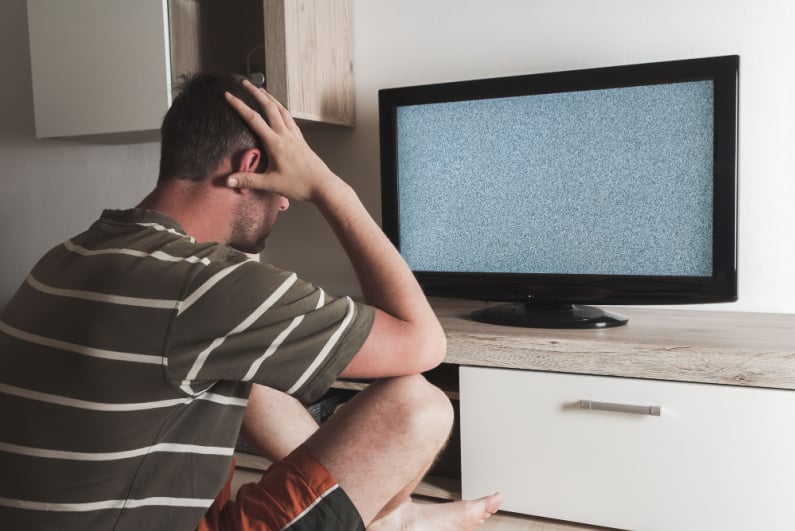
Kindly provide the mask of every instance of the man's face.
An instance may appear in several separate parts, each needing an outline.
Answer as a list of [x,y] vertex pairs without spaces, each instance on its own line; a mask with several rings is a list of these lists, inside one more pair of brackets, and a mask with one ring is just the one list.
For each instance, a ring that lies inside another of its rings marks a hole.
[[243,198],[237,207],[228,244],[237,250],[247,253],[254,254],[262,252],[265,247],[266,240],[274,225],[279,212],[287,209],[289,205],[287,199],[274,193],[261,191],[252,191]]

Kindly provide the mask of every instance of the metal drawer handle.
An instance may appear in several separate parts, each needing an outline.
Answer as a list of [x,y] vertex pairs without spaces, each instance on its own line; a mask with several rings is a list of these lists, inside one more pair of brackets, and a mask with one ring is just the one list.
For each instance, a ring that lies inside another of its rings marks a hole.
[[603,402],[599,402],[588,400],[579,400],[579,406],[581,409],[607,411],[639,414],[655,416],[661,416],[661,407],[657,406],[644,406],[624,404]]

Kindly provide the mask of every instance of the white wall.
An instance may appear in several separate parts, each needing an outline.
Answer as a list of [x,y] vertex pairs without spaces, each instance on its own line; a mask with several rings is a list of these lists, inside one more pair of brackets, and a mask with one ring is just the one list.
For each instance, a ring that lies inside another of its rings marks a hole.
[[99,215],[103,207],[120,208],[136,203],[153,185],[156,179],[159,156],[159,144],[155,142],[113,144],[128,139],[35,140],[26,7],[25,0],[3,0],[0,4],[0,177],[0,241],[3,245],[0,260],[0,309],[4,306],[39,256],[58,243],[82,230]]
[[[787,0],[669,0],[661,3],[629,0],[354,0],[354,28],[357,128],[349,130],[334,129],[307,131],[306,137],[331,166],[353,184],[375,217],[380,217],[377,110],[377,90],[383,87],[734,53],[741,55],[740,250],[740,302],[716,307],[737,310],[795,312],[795,196],[792,183],[795,172],[795,109],[793,65],[795,6]],[[0,306],[4,305],[37,257],[93,220],[104,206],[119,208],[132,205],[152,187],[157,172],[158,146],[155,142],[112,144],[115,140],[35,140],[34,132],[25,0],[4,0],[0,5],[0,158],[4,193],[0,194],[0,237],[4,252],[0,264]],[[336,292],[358,291],[352,270],[319,216],[310,206],[293,205],[271,238],[267,257],[276,264],[296,271]]]

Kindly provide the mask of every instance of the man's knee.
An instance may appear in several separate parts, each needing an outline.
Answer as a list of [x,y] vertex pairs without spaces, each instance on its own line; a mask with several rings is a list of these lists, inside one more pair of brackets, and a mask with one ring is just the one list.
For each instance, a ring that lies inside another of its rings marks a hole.
[[421,436],[426,437],[436,434],[444,441],[448,437],[453,424],[454,416],[453,408],[449,399],[442,390],[430,383],[422,375],[413,375],[384,380],[378,383],[384,386],[384,391],[388,396],[389,410],[388,414],[398,423],[407,436]]

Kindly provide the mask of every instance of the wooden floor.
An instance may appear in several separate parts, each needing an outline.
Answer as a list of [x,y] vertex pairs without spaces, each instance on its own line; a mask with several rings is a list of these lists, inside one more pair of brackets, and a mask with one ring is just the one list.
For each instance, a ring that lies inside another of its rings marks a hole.
[[486,531],[563,531],[594,530],[599,528],[558,521],[527,517],[505,513],[497,513],[488,520],[478,529]]
[[[479,529],[485,531],[565,531],[601,530],[608,529],[599,527],[547,519],[531,517],[503,512],[499,512],[487,520]],[[237,469],[232,484],[232,492],[236,493],[240,485],[244,483],[257,481],[261,475],[260,471],[251,471],[243,469]],[[424,503],[447,503],[435,499],[417,496],[416,501]]]
[[[504,512],[498,512],[487,520],[483,525],[478,528],[479,531],[582,531],[587,530],[592,531],[610,529],[605,528],[541,518],[532,517]],[[440,503],[439,501],[428,498],[415,498],[416,501],[427,503]]]

